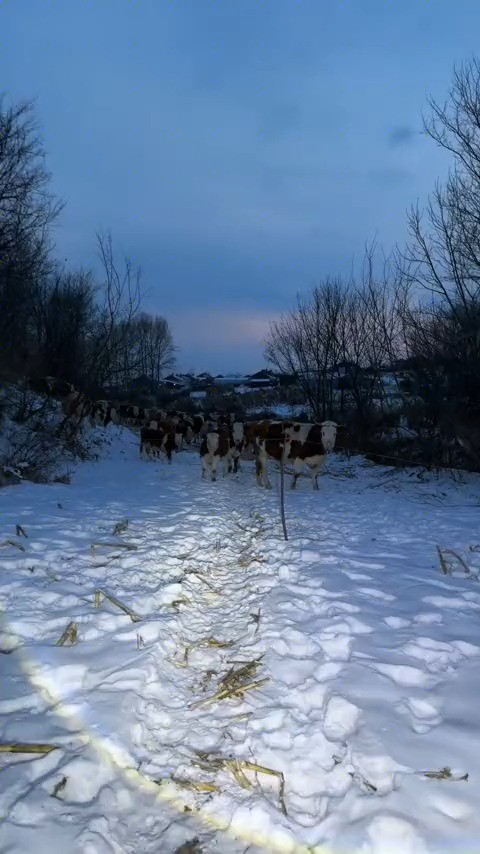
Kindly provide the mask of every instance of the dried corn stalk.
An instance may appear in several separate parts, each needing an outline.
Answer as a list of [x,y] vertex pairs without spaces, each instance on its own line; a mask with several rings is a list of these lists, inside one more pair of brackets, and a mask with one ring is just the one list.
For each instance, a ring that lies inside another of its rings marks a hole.
[[103,597],[105,598],[129,616],[132,622],[136,622],[141,621],[142,618],[131,609],[111,594],[102,589],[97,589],[95,592],[95,607],[99,608]]
[[72,621],[67,626],[60,638],[57,642],[56,646],[62,646],[68,641],[70,645],[76,644],[78,639],[78,627],[77,623]]
[[15,753],[48,754],[54,750],[59,749],[59,745],[55,745],[42,743],[21,743],[11,742],[9,743],[0,743],[0,753]]

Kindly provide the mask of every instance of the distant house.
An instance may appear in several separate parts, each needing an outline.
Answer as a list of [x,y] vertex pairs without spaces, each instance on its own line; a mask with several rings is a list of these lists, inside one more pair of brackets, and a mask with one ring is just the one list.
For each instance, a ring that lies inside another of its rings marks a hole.
[[199,390],[206,389],[214,385],[214,380],[212,376],[207,372],[202,372],[194,377],[193,382],[193,388]]
[[185,375],[177,374],[172,373],[163,379],[163,385],[168,388],[177,389],[184,389],[189,387],[191,383],[191,379]]
[[266,369],[264,369],[254,374],[250,375],[245,385],[250,388],[273,388],[279,386],[279,379],[273,372]]

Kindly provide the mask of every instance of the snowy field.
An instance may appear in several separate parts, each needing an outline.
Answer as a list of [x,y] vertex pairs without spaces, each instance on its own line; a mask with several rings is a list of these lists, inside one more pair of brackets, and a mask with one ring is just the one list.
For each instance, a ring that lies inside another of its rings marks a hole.
[[[315,494],[307,477],[287,497],[288,543],[281,538],[276,479],[271,493],[257,489],[252,463],[244,463],[238,476],[202,483],[197,454],[179,453],[173,464],[139,461],[137,437],[115,427],[100,461],[78,465],[70,485],[21,485],[0,490],[1,721],[1,742],[39,742],[58,746],[46,755],[1,753],[0,851],[10,854],[141,852],[348,852],[367,854],[413,854],[479,851],[480,697],[480,479],[466,476],[464,482],[380,468],[358,459],[332,457]],[[77,643],[57,644],[71,620],[77,625]],[[449,552],[443,553],[448,574],[442,573],[437,548],[455,550],[470,572]],[[102,594],[111,594],[133,612],[129,616]],[[282,773],[284,779],[255,769],[255,764]]]

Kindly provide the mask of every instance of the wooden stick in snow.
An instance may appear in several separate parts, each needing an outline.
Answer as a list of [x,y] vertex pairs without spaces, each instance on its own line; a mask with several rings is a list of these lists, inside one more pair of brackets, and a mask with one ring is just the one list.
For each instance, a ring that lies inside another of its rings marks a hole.
[[288,538],[285,515],[285,501],[284,478],[284,452],[282,449],[282,455],[280,461],[280,502],[281,518],[284,536],[284,538],[287,542]]

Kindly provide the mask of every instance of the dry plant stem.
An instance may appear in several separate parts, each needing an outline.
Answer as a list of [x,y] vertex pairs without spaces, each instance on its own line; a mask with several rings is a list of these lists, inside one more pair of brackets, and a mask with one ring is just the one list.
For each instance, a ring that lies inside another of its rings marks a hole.
[[54,750],[59,749],[59,745],[46,744],[42,743],[21,743],[11,742],[9,743],[0,743],[0,753],[17,753],[48,754]]
[[453,550],[449,548],[445,548],[442,550],[443,554],[449,554],[456,558],[456,559],[462,567],[467,575],[470,575],[470,570],[466,563],[463,559],[458,553]]
[[91,544],[91,548],[92,554],[96,548],[111,548],[115,549],[122,548],[128,550],[137,550],[138,547],[134,544],[121,542],[110,543],[106,542],[95,542]]
[[195,781],[191,781],[187,779],[172,777],[170,781],[176,784],[188,789],[200,792],[205,792],[207,793],[220,791],[219,787],[214,784],[206,782]]
[[439,546],[437,544],[437,550],[439,558],[442,571],[443,574],[448,575],[449,573],[449,569],[447,564],[443,555],[443,553]]
[[193,703],[189,705],[190,709],[196,708],[223,699],[240,697],[245,693],[260,687],[269,681],[268,677],[242,686],[225,689],[220,689],[213,695],[209,697]]
[[126,530],[128,529],[129,521],[130,520],[126,519],[115,524],[115,525],[112,532],[113,535],[118,535],[122,533]]
[[1,543],[0,542],[0,546],[5,547],[10,545],[10,546],[14,547],[23,552],[25,552],[25,547],[21,544],[11,539],[8,539]]
[[67,626],[56,645],[59,646],[63,646],[68,640],[72,646],[77,643],[78,637],[78,624],[72,620]]
[[95,592],[95,607],[99,607],[103,597],[104,597],[130,617],[133,622],[139,622],[142,618],[131,609],[111,594],[102,589],[97,589]]

